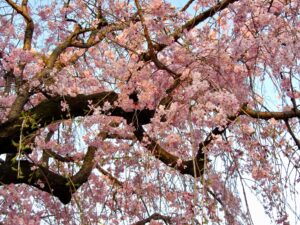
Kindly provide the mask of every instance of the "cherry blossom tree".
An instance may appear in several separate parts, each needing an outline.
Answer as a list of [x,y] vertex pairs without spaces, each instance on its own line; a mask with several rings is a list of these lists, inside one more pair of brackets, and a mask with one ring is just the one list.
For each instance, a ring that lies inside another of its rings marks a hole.
[[300,220],[296,202],[300,179],[299,129],[300,67],[300,2],[296,0],[190,0],[174,1],[152,0],[67,0],[63,1],[21,0],[0,0],[0,221],[4,224],[199,224],[254,224],[249,203],[249,193],[254,193],[260,201],[266,213],[274,224],[289,224],[290,219]]

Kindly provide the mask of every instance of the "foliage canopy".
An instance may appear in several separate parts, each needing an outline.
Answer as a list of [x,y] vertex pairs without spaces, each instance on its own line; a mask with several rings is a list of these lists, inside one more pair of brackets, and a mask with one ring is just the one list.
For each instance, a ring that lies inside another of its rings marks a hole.
[[224,0],[220,1],[204,0],[167,1],[159,0],[70,0],[60,1],[18,0],[0,0],[0,212],[0,222],[7,224],[173,224],[253,224],[248,201],[249,192],[254,193],[261,201],[266,213],[274,224],[287,224],[290,219],[299,220],[293,200],[298,197],[300,149],[299,129],[300,67],[300,21],[298,0]]

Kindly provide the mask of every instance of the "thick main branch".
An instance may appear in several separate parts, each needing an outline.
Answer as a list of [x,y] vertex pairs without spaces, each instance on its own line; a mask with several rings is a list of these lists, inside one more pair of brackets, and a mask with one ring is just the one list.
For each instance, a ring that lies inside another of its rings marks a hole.
[[26,160],[16,161],[0,161],[0,185],[7,184],[26,184],[35,187],[40,190],[51,194],[52,195],[57,197],[63,204],[68,204],[71,200],[72,194],[76,192],[79,187],[86,182],[91,172],[94,167],[94,156],[97,149],[94,147],[89,147],[87,152],[84,158],[83,163],[79,171],[73,176],[69,177],[65,177],[59,174],[53,172],[47,168],[30,162]]
[[[85,116],[92,112],[89,107],[90,105],[103,106],[104,102],[108,102],[113,106],[119,97],[115,92],[102,92],[97,94],[85,95],[78,95],[75,97],[66,96],[64,97],[58,96],[42,102],[40,104],[24,113],[28,117],[34,120],[41,126],[37,127],[27,126],[22,131],[24,136],[34,133],[37,130],[59,120],[72,118],[81,116]],[[2,124],[0,124],[0,154],[16,152],[16,147],[12,145],[12,141],[18,143],[20,136],[20,131],[24,116],[20,116],[12,120],[9,120]],[[155,111],[147,109],[128,112],[119,107],[112,107],[111,109],[103,112],[103,114],[114,116],[118,116],[124,118],[129,124],[133,122],[133,120],[138,120],[141,125],[150,123],[151,118],[153,118]],[[68,110],[63,111],[61,105],[62,100],[68,104]]]

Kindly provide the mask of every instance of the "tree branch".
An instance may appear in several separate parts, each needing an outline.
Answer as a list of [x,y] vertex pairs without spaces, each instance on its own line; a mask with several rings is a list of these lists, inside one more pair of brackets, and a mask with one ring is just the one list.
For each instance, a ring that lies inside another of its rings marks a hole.
[[50,157],[55,159],[61,162],[72,162],[75,160],[71,157],[64,157],[56,153],[49,149],[45,149],[44,151],[43,149],[43,155],[45,159],[49,158]]
[[[26,115],[36,121],[36,123],[40,125],[40,127],[35,127],[29,126],[23,129],[24,136],[28,135],[43,127],[44,127],[58,120],[65,119],[72,117],[84,116],[89,114],[92,112],[89,107],[90,104],[102,107],[105,102],[109,102],[112,106],[117,101],[118,95],[114,92],[102,92],[97,94],[85,95],[78,95],[74,97],[67,96],[63,97],[58,96],[44,101],[35,107],[26,112]],[[12,145],[12,141],[18,142],[20,135],[20,129],[23,119],[19,114],[19,117],[8,121],[0,125],[0,154],[16,152],[16,148]],[[103,114],[122,117],[126,120],[128,124],[132,123],[134,120],[138,120],[141,125],[149,123],[155,112],[156,111],[147,109],[128,112],[119,107],[114,107],[111,109],[103,112]],[[62,111],[61,106],[61,101],[65,101],[69,107],[69,111]]]
[[287,127],[288,131],[292,137],[296,144],[299,150],[300,148],[300,141],[296,136],[291,127],[288,121],[288,119],[284,120],[284,121]]
[[162,215],[157,213],[152,214],[150,217],[149,217],[145,219],[139,221],[133,224],[134,225],[145,225],[147,223],[151,222],[151,220],[162,220],[166,223],[171,223],[171,217]]
[[24,39],[24,44],[23,49],[25,50],[29,50],[31,49],[31,45],[34,28],[34,23],[32,19],[29,15],[27,6],[28,2],[27,0],[23,0],[22,3],[21,7],[19,6],[11,0],[6,0],[6,1],[18,14],[22,15],[26,22],[26,25]]
[[[67,178],[61,175],[55,173],[51,171],[47,168],[40,165],[37,165],[26,160],[14,161],[15,162],[7,161],[0,161],[0,186],[4,184],[19,184],[23,183],[37,188],[42,191],[47,192],[56,197],[64,204],[68,204],[71,200],[72,194],[75,193],[78,188],[87,181],[89,176],[91,172],[94,167],[94,156],[97,148],[93,147],[88,147],[88,150],[84,158],[83,163],[80,169],[73,177]],[[18,177],[18,171],[22,175]]]
[[182,12],[186,11],[189,7],[195,0],[189,0],[180,11]]
[[175,32],[172,36],[177,40],[185,29],[188,31],[192,29],[202,22],[209,18],[214,16],[216,13],[221,11],[226,8],[229,5],[239,0],[224,0],[222,1],[221,1],[212,7],[196,16],[192,19],[185,23],[181,28],[176,31]]
[[94,167],[94,157],[97,150],[97,148],[95,147],[90,146],[89,145],[88,150],[85,156],[83,164],[78,172],[73,176],[71,178],[73,188],[75,188],[74,192],[75,191],[84,183],[87,181],[91,172]]
[[[143,128],[139,125],[140,126],[136,126],[136,129],[134,133],[137,138],[140,142],[144,144],[144,147],[148,149],[153,156],[158,159],[162,162],[169,167],[173,168],[180,172],[182,174],[186,174],[190,175],[194,177],[201,177],[204,171],[204,159],[200,160],[192,160],[182,161],[179,157],[172,154],[167,151],[159,145],[156,141],[146,134]],[[196,167],[196,172],[194,169],[194,162]],[[144,137],[146,137],[146,141],[144,141]]]
[[279,112],[271,111],[270,112],[256,111],[252,109],[251,109],[246,105],[245,105],[241,108],[240,113],[240,115],[244,115],[249,116],[253,118],[259,119],[268,120],[273,118],[277,120],[283,120],[292,118],[296,117],[300,118],[300,110],[293,109],[293,110]]
[[[10,163],[0,163],[0,185],[7,184],[20,184],[22,183],[30,185],[42,191],[48,192],[59,199],[62,203],[67,204],[71,199],[71,194],[70,187],[67,186],[69,179],[55,173],[41,166],[37,166],[34,164],[24,160],[21,160],[18,168],[18,162]],[[21,176],[18,177],[18,169],[21,171]],[[37,167],[37,169],[32,169]]]
[[[182,35],[183,31],[186,30],[188,31],[192,29],[202,22],[209,18],[213,16],[218,12],[219,12],[228,7],[228,5],[238,1],[239,0],[223,0],[207,10],[199,14],[192,19],[188,21],[183,25],[179,28],[175,30],[175,32],[171,34],[171,37],[173,37],[175,41],[179,39]],[[165,47],[166,49],[167,45],[161,44],[156,44],[152,46],[157,52],[162,51]],[[148,53],[143,53],[140,58],[141,58],[145,61],[147,61],[151,60],[151,55]]]

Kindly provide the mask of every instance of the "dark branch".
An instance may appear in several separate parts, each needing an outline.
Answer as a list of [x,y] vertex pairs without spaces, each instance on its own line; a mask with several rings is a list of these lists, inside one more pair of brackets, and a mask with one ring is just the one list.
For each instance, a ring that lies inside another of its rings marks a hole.
[[132,225],[145,225],[147,223],[151,222],[151,220],[162,220],[166,223],[171,223],[171,217],[162,215],[157,213],[155,213],[153,214],[149,217],[140,221],[137,222]]
[[292,137],[296,144],[298,148],[299,150],[300,148],[300,141],[296,136],[291,127],[288,121],[289,120],[284,120],[287,127],[288,131]]
[[[16,184],[21,184],[21,183],[30,185],[42,191],[48,192],[59,199],[62,203],[67,204],[71,199],[71,193],[70,189],[67,185],[69,181],[68,179],[49,170],[43,167],[39,166],[34,171],[33,168],[37,167],[34,164],[24,160],[20,161],[20,167],[18,168],[18,162],[10,163],[0,163],[0,185],[13,183]],[[21,176],[18,177],[18,169],[21,171]]]
[[[216,13],[221,11],[228,7],[228,5],[237,1],[239,0],[223,0],[218,3],[207,10],[199,14],[192,19],[188,21],[182,26],[175,31],[171,36],[173,37],[175,41],[179,39],[182,35],[184,30],[188,31],[192,29],[202,22],[209,18],[214,16]],[[167,45],[161,44],[157,44],[152,47],[158,52],[163,50],[163,49],[167,47]],[[144,61],[148,61],[152,59],[150,54],[148,53],[143,53],[140,58],[144,60]]]
[[246,106],[243,106],[241,110],[240,115],[245,115],[249,116],[253,118],[259,119],[268,120],[273,118],[277,120],[284,120],[296,117],[300,118],[300,110],[294,110],[294,109],[289,111],[275,112],[270,111],[266,112],[262,111],[256,111]]
[[[91,114],[92,112],[89,107],[90,104],[94,105],[101,106],[106,102],[109,102],[112,106],[118,98],[117,94],[113,92],[100,92],[102,93],[87,95],[79,95],[75,97],[65,96],[67,97],[54,97],[44,101],[30,110],[26,112],[26,116],[35,120],[40,127],[27,126],[22,131],[24,136],[31,134],[40,128],[48,125],[56,121],[64,119],[69,119],[71,117],[85,116]],[[0,124],[0,154],[16,152],[16,146],[12,146],[12,141],[18,143],[20,136],[20,132],[23,119],[20,115],[18,118]],[[149,123],[154,114],[155,111],[147,109],[128,112],[119,107],[113,107],[113,108],[102,113],[107,115],[123,117],[129,124],[136,120],[142,125]],[[61,106],[61,101],[65,101],[68,105],[69,109],[65,111],[62,111]]]
[[148,140],[148,142],[144,144],[144,147],[149,150],[149,151],[154,157],[158,159],[162,162],[169,167],[173,168],[180,172],[182,174],[186,174],[190,175],[194,177],[201,177],[204,171],[204,158],[201,160],[194,160],[182,161],[179,157],[172,154],[167,151],[163,148],[153,139],[147,135],[141,125],[135,124],[136,129],[134,133],[138,140],[142,143],[143,143],[143,139],[145,135],[146,136]]
[[189,6],[196,0],[189,0],[180,11],[183,12],[187,9],[189,8]]
[[181,28],[181,29],[174,33],[173,35],[175,38],[176,39],[181,35],[182,31],[186,29],[188,31],[192,29],[202,22],[209,18],[214,16],[217,12],[219,12],[228,7],[228,5],[237,1],[239,0],[224,0],[222,1],[221,1],[212,7],[205,11],[201,13],[195,17],[184,24]]
[[71,177],[72,184],[75,189],[74,191],[89,179],[87,178],[89,177],[91,172],[94,167],[94,158],[97,148],[95,147],[90,146],[89,148],[88,146],[88,150],[85,156],[83,164],[80,169],[75,175]]
[[84,159],[83,163],[80,169],[73,177],[67,178],[61,175],[55,173],[44,167],[30,162],[26,160],[16,161],[0,161],[0,185],[7,184],[25,184],[33,186],[42,191],[49,193],[54,196],[55,196],[64,204],[68,204],[71,200],[72,195],[80,186],[86,182],[91,172],[94,167],[94,156],[97,149],[94,147],[89,147]]

